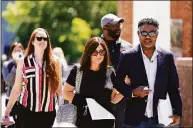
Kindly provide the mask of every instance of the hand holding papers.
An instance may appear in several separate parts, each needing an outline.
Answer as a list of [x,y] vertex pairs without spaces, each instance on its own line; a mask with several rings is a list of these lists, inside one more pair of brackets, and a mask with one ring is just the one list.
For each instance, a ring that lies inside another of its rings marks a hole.
[[88,106],[91,116],[92,120],[96,120],[109,119],[115,119],[115,117],[108,111],[95,101],[94,99],[90,98],[86,98],[86,99]]

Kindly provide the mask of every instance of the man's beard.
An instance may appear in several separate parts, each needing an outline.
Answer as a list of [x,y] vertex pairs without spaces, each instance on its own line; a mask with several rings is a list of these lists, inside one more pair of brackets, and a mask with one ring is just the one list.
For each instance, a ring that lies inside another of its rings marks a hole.
[[114,39],[115,40],[119,39],[121,32],[119,33],[117,32],[121,30],[113,30],[115,31],[108,29],[110,30],[106,30],[108,31],[108,35]]

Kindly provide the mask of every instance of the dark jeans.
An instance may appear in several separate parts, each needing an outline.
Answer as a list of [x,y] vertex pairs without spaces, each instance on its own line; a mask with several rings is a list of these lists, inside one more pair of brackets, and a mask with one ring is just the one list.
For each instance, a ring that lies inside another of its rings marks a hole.
[[[158,122],[154,120],[156,119],[151,118],[147,118],[143,120],[139,125],[135,126],[131,126],[124,124],[123,123],[123,128],[165,128],[164,126],[163,124],[159,124],[155,123]],[[180,124],[175,126],[171,126],[165,127],[168,128],[180,128]]]

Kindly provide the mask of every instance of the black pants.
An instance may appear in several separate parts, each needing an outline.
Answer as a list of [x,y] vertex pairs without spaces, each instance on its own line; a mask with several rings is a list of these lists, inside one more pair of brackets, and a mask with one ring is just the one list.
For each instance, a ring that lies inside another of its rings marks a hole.
[[115,104],[112,105],[115,118],[115,128],[123,128],[124,121],[125,117],[125,110],[126,104],[126,100],[124,97],[119,103]]
[[52,126],[53,126],[56,115],[56,111],[55,110],[51,112],[33,112],[25,108],[21,105],[19,105],[19,116],[21,121],[22,127],[23,128],[52,128]]
[[77,111],[77,117],[76,126],[79,128],[113,128],[114,124],[114,120],[109,119],[105,120],[92,120],[89,110],[87,113],[88,114],[84,116],[83,113],[84,111],[85,110],[79,107]]
[[[18,114],[18,102],[16,102],[12,108],[11,113],[10,111],[10,116],[12,116],[15,122],[15,124],[7,127],[10,128],[22,128],[20,122],[20,120]],[[7,104],[9,100],[10,99],[6,99],[5,102],[5,106],[7,106]]]

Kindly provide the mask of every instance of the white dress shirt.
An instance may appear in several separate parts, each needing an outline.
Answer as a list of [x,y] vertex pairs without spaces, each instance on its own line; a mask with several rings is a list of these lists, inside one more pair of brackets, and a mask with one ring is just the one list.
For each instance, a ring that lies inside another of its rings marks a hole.
[[152,57],[151,58],[150,60],[143,52],[142,48],[141,48],[143,60],[147,76],[149,86],[149,90],[151,90],[148,95],[147,102],[146,110],[145,112],[145,116],[147,116],[149,118],[153,117],[153,102],[154,88],[155,80],[157,69],[157,57],[158,53],[157,50],[155,50]]

